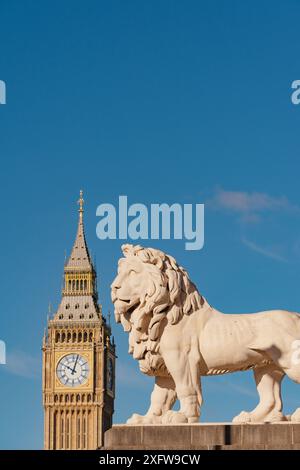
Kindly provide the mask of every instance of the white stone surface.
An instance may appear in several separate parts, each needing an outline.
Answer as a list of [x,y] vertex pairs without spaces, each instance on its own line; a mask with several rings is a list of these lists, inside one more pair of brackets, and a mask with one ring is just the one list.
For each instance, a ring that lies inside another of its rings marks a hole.
[[[193,423],[198,421],[202,402],[201,376],[220,374],[253,369],[259,400],[257,407],[249,412],[242,411],[232,422],[238,423],[255,422],[277,422],[289,419],[300,421],[300,408],[288,419],[282,414],[281,382],[285,375],[300,384],[300,374],[299,345],[296,341],[300,339],[300,314],[281,310],[266,311],[254,314],[224,314],[211,307],[190,280],[186,271],[176,263],[175,259],[159,250],[139,246],[123,245],[124,258],[119,261],[118,273],[112,285],[112,300],[114,304],[116,321],[121,322],[125,331],[129,333],[129,352],[139,363],[140,370],[144,373],[155,377],[155,383],[148,412],[143,416],[135,414],[128,420],[128,424],[154,424]],[[177,398],[180,402],[180,411],[173,411],[172,408]]]

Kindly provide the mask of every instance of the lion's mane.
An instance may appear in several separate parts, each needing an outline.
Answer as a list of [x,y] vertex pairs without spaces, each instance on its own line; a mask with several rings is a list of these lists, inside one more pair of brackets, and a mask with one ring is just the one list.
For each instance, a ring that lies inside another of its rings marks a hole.
[[149,375],[158,375],[159,370],[163,376],[167,374],[163,360],[159,354],[159,344],[162,321],[167,319],[169,324],[174,325],[180,321],[184,315],[188,315],[202,307],[205,301],[189,278],[185,269],[178,265],[174,258],[156,249],[126,244],[121,247],[125,257],[124,261],[133,256],[137,257],[144,263],[149,275],[150,281],[146,292],[142,293],[138,310],[138,322],[134,328],[130,321],[129,314],[116,314],[116,320],[121,322],[124,328],[129,334],[129,351],[136,359],[143,358],[140,362],[140,367],[143,372]]

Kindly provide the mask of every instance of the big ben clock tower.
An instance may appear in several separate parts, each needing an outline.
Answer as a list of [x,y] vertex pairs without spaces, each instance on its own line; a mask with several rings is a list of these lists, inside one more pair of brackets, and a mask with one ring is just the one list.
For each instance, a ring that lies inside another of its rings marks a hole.
[[84,233],[83,214],[83,199],[81,190],[79,202],[79,218],[77,234],[71,254],[64,268],[64,283],[61,302],[54,317],[48,321],[47,331],[43,339],[43,394],[44,416],[44,449],[98,449],[102,444],[104,431],[111,427],[114,406],[115,347],[110,338],[111,334],[110,329],[102,315],[101,307],[98,303],[96,272],[90,257]]

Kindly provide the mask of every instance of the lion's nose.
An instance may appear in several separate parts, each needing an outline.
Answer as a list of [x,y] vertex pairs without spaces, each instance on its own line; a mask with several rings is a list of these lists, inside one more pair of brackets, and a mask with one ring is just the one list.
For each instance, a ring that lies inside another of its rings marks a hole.
[[111,289],[113,290],[116,290],[120,288],[121,287],[119,282],[116,280],[115,279],[111,285]]

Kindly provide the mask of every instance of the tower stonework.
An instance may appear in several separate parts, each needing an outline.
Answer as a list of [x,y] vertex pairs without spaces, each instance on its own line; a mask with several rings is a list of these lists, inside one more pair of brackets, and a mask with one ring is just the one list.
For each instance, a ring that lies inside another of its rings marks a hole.
[[90,257],[84,233],[82,192],[80,192],[79,207],[79,219],[76,239],[70,256],[64,268],[64,282],[61,301],[55,316],[48,321],[47,330],[43,339],[43,395],[44,417],[44,448],[49,450],[60,449],[96,449],[102,446],[104,432],[112,426],[112,417],[114,410],[115,380],[115,347],[111,339],[110,327],[102,316],[102,309],[98,302],[96,272]]

